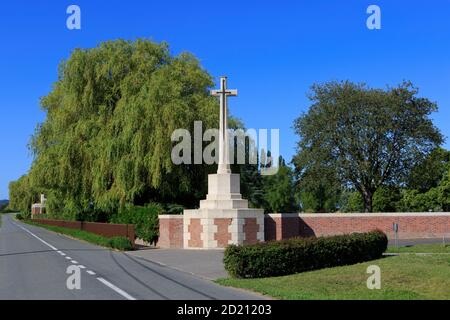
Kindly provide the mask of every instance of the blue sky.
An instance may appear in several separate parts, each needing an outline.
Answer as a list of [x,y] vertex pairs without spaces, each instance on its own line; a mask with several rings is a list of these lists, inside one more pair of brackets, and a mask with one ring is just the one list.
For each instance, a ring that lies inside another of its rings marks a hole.
[[[297,139],[292,130],[293,120],[310,106],[306,96],[311,83],[347,79],[379,87],[397,84],[407,78],[421,89],[421,94],[437,102],[440,110],[433,118],[446,137],[450,135],[450,1],[439,0],[431,1],[326,0],[292,1],[160,1],[145,0],[112,1],[50,0],[31,1],[15,0],[2,3],[0,10],[0,32],[2,43],[0,54],[0,106],[1,110],[0,143],[0,199],[8,197],[8,183],[26,173],[32,161],[27,145],[37,123],[46,119],[39,107],[39,98],[47,94],[56,78],[58,63],[69,56],[73,49],[94,47],[101,41],[120,38],[131,39],[147,37],[157,41],[168,41],[174,55],[186,50],[194,53],[213,76],[228,75],[230,87],[239,89],[239,96],[230,102],[231,113],[242,119],[249,128],[280,128],[280,152],[288,161],[292,157]],[[66,29],[66,9],[71,3],[81,7],[82,30],[71,30]],[[380,5],[382,30],[369,30],[366,26],[366,9],[371,4]],[[444,147],[450,148],[448,139]]]

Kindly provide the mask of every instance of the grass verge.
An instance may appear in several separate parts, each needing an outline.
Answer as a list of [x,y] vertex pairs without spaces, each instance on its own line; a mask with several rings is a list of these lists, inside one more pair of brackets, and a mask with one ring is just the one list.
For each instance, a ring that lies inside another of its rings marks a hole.
[[70,236],[74,238],[78,239],[97,245],[124,251],[132,250],[133,248],[131,243],[129,239],[124,237],[118,237],[108,238],[103,236],[88,232],[80,230],[66,228],[62,227],[45,225],[28,220],[22,220],[22,222],[35,226],[43,228],[58,233]]
[[[330,268],[286,276],[255,279],[235,279],[229,278],[215,281],[222,285],[248,289],[280,299],[308,299],[333,300],[337,299],[366,300],[407,300],[450,299],[450,255],[402,255],[389,257],[353,265]],[[367,280],[370,275],[366,273],[369,265],[378,265],[381,270],[381,289],[370,290],[366,287]]]
[[450,253],[450,243],[449,243],[445,245],[441,244],[421,244],[410,246],[403,246],[398,248],[394,247],[388,247],[386,253]]

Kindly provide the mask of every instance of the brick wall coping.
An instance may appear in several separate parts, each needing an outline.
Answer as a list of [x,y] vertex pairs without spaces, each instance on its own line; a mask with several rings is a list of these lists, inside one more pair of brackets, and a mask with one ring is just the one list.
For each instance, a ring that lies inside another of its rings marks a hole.
[[164,215],[159,215],[158,218],[161,219],[183,219],[183,215],[181,214],[166,214]]
[[298,213],[268,213],[270,214],[265,214],[266,217],[276,218],[283,217],[297,217],[302,214]]
[[321,217],[327,218],[325,217],[406,217],[429,216],[450,216],[450,212],[389,212],[387,213],[272,213],[265,215],[272,218],[287,217],[312,217],[316,218]]

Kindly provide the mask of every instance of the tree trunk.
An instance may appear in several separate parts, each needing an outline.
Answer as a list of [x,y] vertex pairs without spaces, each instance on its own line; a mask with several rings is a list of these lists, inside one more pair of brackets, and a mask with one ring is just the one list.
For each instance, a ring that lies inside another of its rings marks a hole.
[[369,213],[373,211],[373,192],[364,190],[362,193],[362,194],[364,202],[364,211],[367,213]]

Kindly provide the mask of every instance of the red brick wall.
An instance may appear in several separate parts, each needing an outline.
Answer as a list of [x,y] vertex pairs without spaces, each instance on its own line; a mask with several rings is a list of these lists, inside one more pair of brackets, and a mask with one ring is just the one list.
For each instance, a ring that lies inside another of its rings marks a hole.
[[245,222],[243,226],[243,229],[245,236],[244,244],[253,244],[258,242],[257,237],[257,233],[259,230],[259,226],[257,223],[257,219],[255,218],[244,218]]
[[284,214],[283,218],[279,217],[271,217],[270,215],[266,215],[265,220],[265,240],[277,240],[286,239],[292,237],[299,236],[300,224],[300,220],[297,214]]
[[232,222],[232,218],[216,218],[215,220],[214,218],[214,223],[217,227],[217,231],[214,235],[214,240],[218,241],[217,242],[218,247],[223,248],[224,248],[228,245],[228,241],[232,239],[231,233],[229,233],[229,227]]
[[159,216],[159,238],[156,246],[163,248],[183,248],[183,215],[174,215],[172,216]]
[[203,227],[201,224],[201,219],[196,218],[194,219],[190,219],[188,227],[188,231],[190,234],[190,238],[188,241],[188,246],[194,248],[202,248],[203,246],[203,240],[201,240],[201,234],[203,231]]
[[393,223],[398,223],[399,227],[398,234],[399,239],[428,238],[439,238],[443,236],[450,237],[450,214],[434,213],[426,213],[420,214],[416,213],[382,214],[282,214],[266,215],[265,220],[265,236],[266,240],[277,240],[284,239],[295,236],[325,236],[357,232],[364,232],[379,229],[386,233],[390,239],[394,237],[393,228]]

